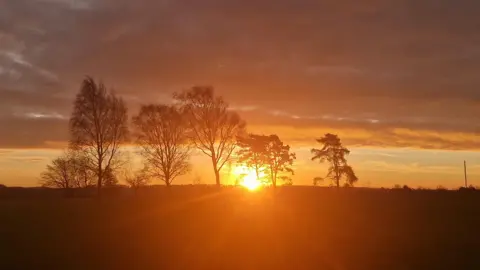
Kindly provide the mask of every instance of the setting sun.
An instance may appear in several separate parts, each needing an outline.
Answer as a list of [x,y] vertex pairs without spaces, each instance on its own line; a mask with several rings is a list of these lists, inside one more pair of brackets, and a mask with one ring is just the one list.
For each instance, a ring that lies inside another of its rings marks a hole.
[[[257,190],[258,189],[262,186],[262,182],[258,180],[256,174],[255,170],[252,169],[244,166],[237,166],[234,170],[234,175],[242,180],[239,181],[240,185],[251,191]],[[263,176],[263,172],[261,172],[260,174],[261,178]]]

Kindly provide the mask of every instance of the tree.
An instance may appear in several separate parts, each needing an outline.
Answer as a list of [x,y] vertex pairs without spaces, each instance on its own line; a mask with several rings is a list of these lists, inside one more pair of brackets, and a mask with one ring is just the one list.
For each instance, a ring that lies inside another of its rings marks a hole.
[[54,188],[69,189],[75,187],[75,179],[72,160],[67,156],[62,156],[53,160],[51,164],[47,165],[46,171],[41,174],[41,178],[40,182],[41,186],[45,187]]
[[251,134],[246,135],[248,136],[239,136],[237,139],[237,144],[239,148],[237,152],[237,162],[245,165],[246,167],[253,168],[255,171],[257,179],[260,180],[261,176],[261,173],[265,171],[267,166],[267,157],[266,152],[267,136],[261,135]]
[[107,167],[103,173],[103,186],[109,188],[117,186],[119,181],[118,180],[117,176],[111,167]]
[[319,185],[319,183],[324,181],[324,178],[322,177],[314,177],[313,180],[313,185],[315,186]]
[[141,153],[145,159],[146,163],[146,168],[150,176],[158,178],[169,187],[175,178],[188,172],[190,168],[189,160],[190,152],[190,148],[188,144],[187,127],[187,123],[184,115],[174,106],[160,105],[148,105],[142,107],[138,115],[133,118],[133,121],[138,142],[142,149]]
[[71,188],[85,188],[90,186],[93,182],[94,174],[91,170],[86,162],[86,159],[74,151],[70,150],[63,155],[53,160],[51,165],[47,165],[46,171],[41,174],[41,185],[45,187],[60,188],[68,189]]
[[74,104],[74,108],[70,120],[70,126],[71,144],[72,148],[81,151],[95,169],[97,180],[97,185],[98,193],[100,196],[104,177],[112,171],[116,157],[118,157],[120,145],[127,140],[128,135],[127,120],[127,108],[123,100],[115,95],[112,91],[108,91],[103,83],[96,83],[92,78],[88,77],[83,82],[80,91],[77,95]]
[[85,188],[90,187],[94,185],[95,181],[96,174],[89,161],[85,156],[83,156],[81,152],[70,150],[67,154],[69,159],[70,159],[73,172],[72,171],[75,187],[80,188]]
[[130,188],[134,189],[135,193],[139,188],[149,185],[150,179],[147,175],[145,170],[140,170],[132,172],[131,170],[126,170],[125,169],[124,174],[125,181]]
[[[277,135],[270,135],[267,142],[266,147],[267,162],[273,187],[277,187],[277,177],[279,172],[287,172],[293,174],[295,173],[291,167],[296,157],[295,153],[290,153],[290,146],[285,144],[281,141]],[[282,176],[283,182],[291,182],[292,180],[286,176]]]
[[203,184],[202,177],[199,175],[197,173],[193,179],[193,185],[201,185]]
[[245,123],[236,112],[229,110],[229,105],[220,97],[214,95],[214,89],[210,87],[197,86],[174,95],[175,100],[181,104],[184,112],[186,113],[190,129],[191,140],[195,147],[206,155],[211,158],[217,186],[221,185],[220,176],[220,172],[226,163],[231,159],[236,146],[236,137],[244,133],[245,127]]
[[[276,188],[277,184],[278,174],[282,172],[295,173],[291,167],[295,158],[296,158],[295,153],[290,153],[290,146],[284,144],[277,135],[269,135],[271,136],[250,134],[246,137],[238,137],[238,144],[240,149],[237,153],[239,162],[245,164],[246,166],[254,169],[257,177],[260,181],[260,173],[264,171],[268,172],[272,186]],[[286,176],[279,177],[287,183],[289,183],[293,180]]]
[[326,178],[330,178],[339,189],[342,177],[345,178],[345,186],[353,186],[358,180],[351,166],[347,165],[346,156],[351,152],[342,145],[340,140],[338,136],[333,134],[328,133],[323,137],[316,141],[324,146],[320,149],[316,149],[314,148],[310,151],[313,155],[312,160],[319,160],[321,163],[326,162],[331,163]]

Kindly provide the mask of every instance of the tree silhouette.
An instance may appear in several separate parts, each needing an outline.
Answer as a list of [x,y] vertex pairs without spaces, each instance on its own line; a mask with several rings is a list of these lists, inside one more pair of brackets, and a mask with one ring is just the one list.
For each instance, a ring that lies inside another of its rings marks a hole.
[[[333,134],[328,133],[323,137],[316,141],[324,146],[320,149],[312,149],[311,152],[314,155],[311,160],[319,160],[321,163],[326,162],[331,163],[326,178],[331,178],[338,189],[340,186],[340,180],[344,177],[346,181],[344,186],[352,186],[358,179],[355,174],[352,168],[347,164],[346,157],[350,152],[349,150],[342,145],[340,140],[338,136]],[[315,179],[321,179],[320,177]]]
[[86,162],[85,158],[75,151],[69,150],[68,152],[53,160],[51,164],[47,165],[46,171],[41,174],[40,184],[45,187],[60,188],[66,189],[73,188],[85,188],[89,186],[93,183],[93,179],[95,175],[91,170]]
[[89,159],[82,155],[82,152],[71,150],[67,154],[70,159],[74,177],[75,187],[82,188],[86,188],[94,185],[96,176],[95,172],[90,163]]
[[322,177],[314,177],[313,180],[313,185],[315,186],[319,185],[319,183],[324,181],[324,178]]
[[132,170],[124,170],[124,177],[125,181],[129,187],[133,189],[136,193],[139,188],[144,187],[148,185],[150,181],[150,179],[146,173],[146,171],[144,170],[130,171]]
[[[238,142],[240,149],[237,154],[239,162],[244,164],[248,167],[255,169],[257,177],[257,179],[260,179],[260,172],[267,171],[273,187],[277,187],[278,174],[282,172],[295,173],[291,167],[295,158],[296,158],[295,153],[290,153],[290,147],[282,142],[277,135],[269,135],[271,136],[250,134],[245,137],[239,137]],[[291,182],[291,179],[285,176],[280,177],[287,183]]]
[[237,162],[255,170],[256,176],[259,181],[261,177],[260,173],[265,171],[267,168],[267,159],[266,148],[268,141],[268,136],[251,134],[246,135],[248,136],[239,136],[237,140],[237,145],[239,146],[239,150],[237,152]]
[[106,168],[103,174],[103,178],[104,184],[103,182],[104,187],[109,187],[109,188],[117,186],[119,181],[118,180],[117,176],[114,171],[111,167],[107,167],[109,168]]
[[65,155],[55,159],[46,167],[46,171],[42,172],[41,177],[40,183],[42,187],[56,188],[69,189],[75,187],[75,176],[73,167],[73,163],[71,158]]
[[[277,179],[278,173],[285,172],[291,173],[293,176],[294,172],[291,167],[296,157],[295,153],[290,153],[290,146],[285,144],[281,141],[277,135],[270,135],[267,140],[266,149],[267,164],[268,166],[273,187],[277,187]],[[287,183],[291,182],[292,180],[286,176],[282,176],[282,179]]]
[[236,146],[236,137],[244,132],[245,124],[241,119],[237,113],[230,110],[228,104],[220,97],[214,95],[214,89],[210,87],[197,86],[183,92],[174,94],[174,98],[181,104],[184,111],[186,113],[190,129],[190,136],[195,147],[211,158],[217,186],[221,185],[220,176],[220,172],[224,166],[231,158]]
[[128,135],[127,120],[127,108],[123,100],[115,95],[113,92],[108,92],[103,83],[96,83],[92,78],[88,77],[83,81],[80,91],[77,95],[74,105],[74,109],[70,119],[70,124],[71,144],[72,148],[81,151],[95,169],[97,180],[98,195],[100,195],[104,177],[113,172],[113,166],[115,159],[119,154],[119,148],[122,143],[126,141]]
[[141,153],[145,159],[146,163],[146,170],[149,176],[158,178],[169,187],[175,178],[188,172],[190,168],[189,160],[190,150],[188,143],[188,137],[186,131],[187,125],[185,117],[176,107],[164,105],[148,105],[142,107],[138,115],[133,118],[133,121],[138,142],[142,149]]

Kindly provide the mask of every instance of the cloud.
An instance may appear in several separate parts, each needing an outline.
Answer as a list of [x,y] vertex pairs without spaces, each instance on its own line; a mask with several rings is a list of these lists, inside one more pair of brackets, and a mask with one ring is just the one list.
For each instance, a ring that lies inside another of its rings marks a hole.
[[34,0],[40,3],[49,4],[62,5],[68,8],[75,10],[85,10],[91,8],[92,2],[91,0]]
[[480,150],[479,134],[473,133],[451,132],[438,132],[430,130],[417,130],[390,128],[371,129],[359,127],[338,126],[333,128],[328,123],[327,125],[311,127],[300,127],[281,125],[249,125],[248,127],[251,132],[263,134],[277,134],[287,143],[297,147],[302,146],[308,146],[312,147],[317,146],[315,140],[327,133],[333,133],[339,135],[345,145],[352,147],[368,147],[391,148],[433,149],[454,150]]
[[368,168],[373,171],[388,172],[392,172],[412,174],[425,173],[430,174],[434,173],[449,174],[458,174],[458,167],[452,166],[440,166],[428,165],[416,163],[395,163],[376,160],[370,160],[362,163],[360,166]]
[[[3,134],[1,146],[42,146],[47,141],[66,141],[66,131],[52,132],[66,128],[63,117],[68,116],[74,95],[86,74],[101,78],[106,84],[127,97],[133,108],[144,102],[163,102],[172,92],[197,84],[214,85],[220,93],[255,126],[279,126],[283,129],[348,131],[353,130],[366,135],[359,140],[349,133],[344,136],[356,144],[402,147],[444,147],[448,149],[477,147],[473,139],[479,132],[480,99],[478,70],[480,66],[480,35],[477,30],[480,20],[475,12],[480,4],[474,1],[382,1],[376,0],[360,1],[269,0],[256,2],[212,0],[199,1],[57,0],[37,0],[27,1],[5,0],[0,11],[0,122],[11,125]],[[26,139],[23,134],[38,134],[38,138]]]

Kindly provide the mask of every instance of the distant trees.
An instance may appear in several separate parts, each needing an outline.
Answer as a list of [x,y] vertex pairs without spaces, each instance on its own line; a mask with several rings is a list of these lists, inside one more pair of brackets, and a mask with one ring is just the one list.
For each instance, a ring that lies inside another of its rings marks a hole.
[[146,172],[149,176],[157,178],[164,182],[167,186],[171,185],[175,178],[188,172],[190,168],[189,160],[190,150],[187,133],[187,121],[185,115],[174,106],[160,105],[147,105],[141,107],[139,114],[133,118],[137,140],[141,148],[141,155],[145,158]]
[[[282,172],[295,173],[291,167],[295,158],[296,158],[295,153],[290,153],[290,146],[283,143],[277,135],[260,135],[250,134],[245,137],[239,137],[238,142],[240,149],[237,154],[239,163],[242,163],[249,167],[254,169],[258,180],[260,180],[260,172],[267,172],[273,188],[277,186],[278,174]],[[291,184],[291,179],[284,175],[280,177],[288,184]]]
[[313,180],[313,185],[315,186],[320,185],[318,184],[324,181],[324,178],[322,177],[314,177]]
[[197,86],[174,95],[175,100],[182,106],[182,110],[186,115],[190,130],[189,131],[191,140],[195,147],[208,156],[211,160],[215,176],[216,185],[220,186],[221,182],[220,177],[220,173],[225,164],[231,159],[236,146],[236,137],[244,132],[245,128],[245,123],[236,112],[229,110],[229,105],[220,97],[214,95],[214,89],[210,87]]
[[[221,185],[220,173],[226,164],[230,164],[234,159],[255,171],[257,180],[267,179],[275,188],[281,180],[286,185],[293,184],[290,175],[294,174],[293,165],[296,155],[292,153],[289,145],[283,143],[277,135],[268,135],[246,134],[245,130],[246,124],[237,113],[229,108],[229,104],[220,96],[215,95],[214,88],[207,86],[197,86],[173,94],[175,105],[153,104],[142,106],[138,114],[132,118],[136,142],[144,159],[144,168],[140,171],[125,171],[124,179],[127,184],[135,189],[148,184],[151,179],[160,179],[169,187],[177,177],[187,173],[190,169],[189,158],[193,147],[210,158],[217,186]],[[99,196],[103,186],[117,186],[119,167],[131,162],[122,163],[121,147],[129,138],[127,107],[123,99],[107,89],[103,83],[97,82],[89,76],[82,81],[80,90],[76,96],[69,123],[70,143],[67,153],[51,162],[41,176],[41,185],[50,187],[65,188],[97,186]],[[341,179],[345,179],[345,185],[351,186],[358,180],[352,168],[347,164],[346,157],[350,152],[347,148],[343,147],[337,135],[327,134],[316,141],[323,145],[321,149],[312,149],[312,159],[330,163],[327,176],[339,187]],[[316,177],[313,184],[323,181],[323,178]],[[202,181],[198,176],[193,183],[198,184]]]
[[88,77],[83,81],[80,91],[77,95],[74,104],[74,108],[70,120],[71,147],[82,152],[96,172],[98,193],[100,196],[104,178],[107,177],[111,180],[113,172],[113,164],[119,153],[120,145],[127,140],[128,133],[127,122],[127,108],[123,100],[113,93],[108,91],[103,83],[96,83],[92,78]]
[[[353,186],[358,179],[353,170],[352,167],[347,164],[346,156],[351,152],[343,146],[338,136],[333,134],[328,133],[323,137],[317,140],[317,142],[323,145],[321,149],[311,149],[311,153],[313,154],[312,160],[318,160],[322,163],[327,161],[330,165],[326,178],[329,178],[333,181],[337,188],[339,188],[341,179],[344,178],[345,180],[345,186]],[[315,179],[321,179],[320,177]]]

